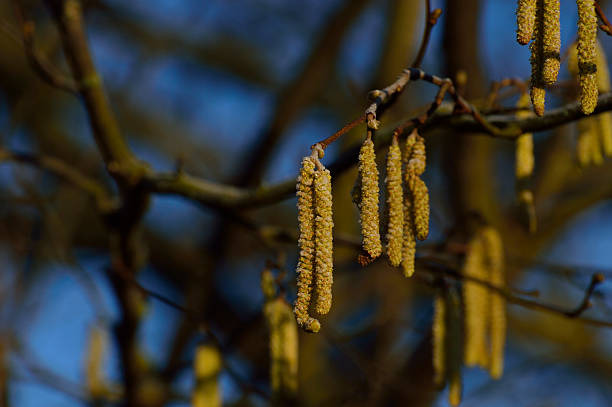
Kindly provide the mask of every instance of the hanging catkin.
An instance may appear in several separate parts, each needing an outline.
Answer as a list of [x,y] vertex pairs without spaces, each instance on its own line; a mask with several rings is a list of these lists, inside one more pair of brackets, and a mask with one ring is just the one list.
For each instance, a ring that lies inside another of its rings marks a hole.
[[445,297],[446,334],[445,341],[445,351],[446,355],[445,362],[445,368],[447,379],[449,383],[449,402],[451,406],[458,406],[462,398],[462,388],[461,371],[462,363],[461,328],[460,301],[457,294],[451,286],[444,291]]
[[417,135],[414,130],[407,138],[402,156],[403,166],[405,170],[404,175],[406,184],[403,190],[404,194],[404,205],[403,209],[404,217],[402,252],[402,266],[404,277],[410,277],[414,274],[415,268],[416,240],[414,226],[412,204],[412,194],[408,182],[408,164],[417,140]]
[[371,259],[375,259],[379,257],[382,251],[382,247],[379,230],[379,212],[378,205],[379,196],[378,173],[374,148],[375,147],[369,134],[363,144],[360,150],[359,157],[359,176],[361,180],[361,199],[359,205],[363,249]]
[[297,391],[298,383],[297,377],[298,371],[298,339],[297,326],[289,305],[281,298],[277,298],[269,301],[264,305],[264,312],[269,332],[270,370],[270,381],[274,399],[281,400],[289,400],[295,397]]
[[532,37],[534,28],[536,12],[536,0],[518,0],[516,13],[517,19],[517,42],[522,45],[528,44]]
[[305,157],[302,161],[302,167],[299,174],[296,188],[298,213],[299,233],[298,245],[299,249],[299,257],[296,271],[297,277],[297,298],[294,307],[294,311],[298,325],[307,331],[318,332],[320,328],[320,323],[309,315],[309,311],[313,281],[315,247],[314,230],[314,223],[315,219],[314,208],[314,182],[315,164],[312,157]]
[[434,303],[434,316],[432,326],[432,361],[434,372],[434,382],[436,386],[441,386],[445,380],[445,364],[446,354],[445,350],[446,330],[445,300],[443,295],[438,294],[435,298]]
[[[489,296],[486,288],[480,284],[465,278],[463,285],[463,292],[465,308],[465,353],[464,351],[465,362],[466,366],[487,365],[483,357],[486,346],[486,314],[489,304]],[[484,257],[484,250],[482,240],[477,233],[468,244],[466,256],[462,272],[463,275],[483,281],[488,279],[483,263]]]
[[537,0],[535,23],[533,33],[533,40],[530,45],[531,56],[530,57],[531,68],[530,91],[530,95],[534,111],[539,116],[543,116],[545,108],[545,91],[543,79],[544,61],[543,51],[544,37],[545,30],[544,29],[544,0]]
[[[490,292],[490,298],[489,327],[490,351],[491,351],[490,357],[489,370],[491,377],[497,379],[501,377],[503,372],[504,352],[504,348],[506,336],[506,323],[505,300],[503,296],[497,292]],[[504,256],[503,242],[500,235],[497,230],[492,227],[485,227],[481,233],[484,247],[485,259],[485,265],[488,269],[489,281],[495,287],[505,287]]]
[[314,180],[315,202],[315,241],[316,263],[315,283],[316,297],[315,309],[318,314],[327,314],[331,308],[332,298],[333,270],[333,234],[332,201],[331,176],[329,170],[321,166],[315,173]]
[[[534,167],[533,137],[532,133],[524,133],[517,138],[515,148],[515,175],[518,181],[528,178],[532,175]],[[522,94],[517,103],[517,108],[522,109],[528,107],[529,98],[526,94]],[[519,119],[527,118],[531,116],[530,112],[522,110],[519,110],[516,115]]]
[[425,240],[429,233],[429,197],[427,185],[418,177],[424,173],[426,166],[426,153],[424,139],[414,131],[409,137],[414,137],[410,157],[407,164],[406,173],[406,181],[411,192],[413,219],[416,239]]
[[582,110],[584,114],[591,114],[596,107],[598,95],[596,70],[597,72],[595,47],[597,30],[597,18],[594,4],[594,0],[577,0],[578,14],[578,39],[577,43],[578,57],[578,65],[580,80],[580,97]]
[[396,137],[394,137],[388,151],[387,162],[386,187],[387,192],[388,224],[386,239],[387,239],[387,255],[391,264],[396,267],[400,265],[402,258],[402,254],[404,218],[402,178],[402,160],[400,148]]
[[104,330],[98,325],[94,325],[91,329],[89,335],[89,341],[86,362],[86,385],[90,396],[95,399],[100,397],[105,393],[106,389],[104,374],[104,359],[106,350],[108,346],[108,339]]
[[218,376],[221,370],[221,357],[219,352],[215,347],[208,345],[199,345],[196,349],[194,361],[194,368],[195,384],[192,396],[192,407],[218,407],[222,405],[221,400],[221,395],[218,384]]
[[542,81],[545,86],[551,86],[556,82],[560,66],[560,50],[561,46],[560,31],[560,0],[542,0],[543,12],[543,23],[542,28],[543,32],[542,39],[542,56],[543,60],[542,75]]

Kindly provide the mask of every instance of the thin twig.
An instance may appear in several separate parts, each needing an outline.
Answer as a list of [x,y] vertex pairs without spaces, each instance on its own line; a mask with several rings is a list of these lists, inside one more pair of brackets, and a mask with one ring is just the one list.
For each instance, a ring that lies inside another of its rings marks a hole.
[[424,32],[421,44],[417,55],[411,65],[413,67],[418,68],[421,64],[425,55],[426,50],[428,45],[432,29],[433,29],[442,13],[442,10],[438,8],[432,11],[431,9],[430,0],[425,0],[425,25]]
[[598,27],[607,34],[612,36],[612,26],[607,18],[600,5],[598,0],[595,1],[595,6],[596,12],[599,18],[602,20],[603,24],[602,24]]

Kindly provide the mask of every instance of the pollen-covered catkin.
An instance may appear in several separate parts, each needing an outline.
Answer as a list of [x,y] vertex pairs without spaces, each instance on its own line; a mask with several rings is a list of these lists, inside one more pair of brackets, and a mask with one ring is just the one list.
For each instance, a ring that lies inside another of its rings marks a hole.
[[[498,379],[502,376],[504,361],[504,349],[506,337],[506,322],[505,299],[499,292],[490,292],[490,299],[489,324],[490,353],[489,371],[492,378]],[[485,264],[489,272],[489,282],[496,287],[505,287],[504,259],[504,251],[502,239],[498,231],[492,227],[485,227],[481,233],[485,254]]]
[[332,298],[333,270],[333,234],[332,201],[331,176],[329,170],[322,168],[315,172],[314,182],[315,198],[315,243],[316,261],[315,284],[316,301],[315,308],[316,312],[320,314],[327,314],[331,308]]
[[298,339],[297,326],[289,305],[281,298],[277,298],[267,302],[264,306],[264,312],[269,332],[270,368],[270,380],[274,399],[288,400],[296,395],[298,384]]
[[412,204],[412,200],[410,197],[410,192],[406,190],[404,193],[405,194],[403,211],[404,217],[402,252],[402,258],[401,262],[403,273],[405,277],[410,277],[414,274],[415,268],[416,241],[413,221]]
[[297,199],[299,231],[298,245],[299,249],[299,257],[296,271],[297,275],[297,298],[294,307],[294,312],[299,326],[308,331],[314,332],[318,332],[320,328],[320,323],[315,319],[309,316],[309,309],[313,285],[313,281],[315,246],[314,231],[315,226],[314,199],[314,182],[315,164],[312,157],[305,157],[302,161],[302,166],[298,179],[296,191]]
[[[527,178],[528,178],[532,175],[534,167],[533,136],[531,133],[525,133],[516,138],[515,151],[515,175],[518,181]],[[528,106],[529,99],[527,94],[522,94],[517,103],[517,108],[524,108]],[[516,115],[518,119],[523,118],[530,117],[531,113],[527,111],[519,111]]]
[[518,0],[516,13],[517,19],[517,42],[522,45],[528,44],[532,37],[534,28],[536,12],[536,0]]
[[560,66],[560,50],[561,46],[560,31],[560,0],[543,0],[541,4],[543,8],[543,21],[542,28],[543,32],[542,39],[542,56],[543,60],[542,75],[542,81],[545,86],[553,85],[556,82]]
[[445,380],[445,364],[446,354],[445,349],[446,329],[445,301],[443,296],[437,295],[434,301],[434,317],[432,325],[432,351],[433,357],[432,361],[434,372],[434,383],[439,386],[443,384]]
[[530,91],[530,96],[532,103],[534,112],[539,116],[544,115],[545,105],[545,91],[543,79],[543,70],[544,66],[543,47],[544,37],[543,39],[544,10],[542,0],[539,0],[536,10],[535,26],[533,32],[533,40],[530,45],[530,50],[531,54],[530,58],[531,68]]
[[192,395],[192,407],[218,407],[222,405],[221,393],[219,389],[218,380],[218,376],[221,370],[221,357],[219,352],[215,347],[208,345],[199,345],[196,349],[194,361],[194,368],[195,384]]
[[[486,348],[486,311],[489,305],[489,299],[486,287],[476,282],[466,279],[463,284],[463,292],[465,308],[465,364],[468,366],[483,365],[483,352]],[[476,278],[482,281],[487,281],[487,275],[483,264],[484,258],[484,253],[483,242],[478,234],[472,238],[468,244],[466,256],[463,268],[463,274],[468,277]]]
[[597,29],[597,18],[595,9],[594,0],[577,0],[578,14],[578,42],[577,46],[578,54],[578,65],[580,80],[580,93],[581,107],[584,114],[591,114],[597,105],[598,92],[597,85],[597,75],[596,56],[595,49]]
[[424,173],[426,166],[426,152],[424,139],[414,131],[408,138],[415,138],[411,145],[411,150],[409,159],[407,163],[405,178],[409,188],[412,201],[413,220],[416,239],[425,240],[429,233],[429,197],[427,185],[418,177]]
[[394,137],[388,151],[387,162],[386,187],[387,191],[388,225],[386,238],[387,242],[386,248],[388,257],[391,264],[396,267],[400,265],[402,258],[403,232],[404,217],[403,204],[402,173],[402,160],[400,148],[396,137]]
[[359,175],[361,179],[361,199],[359,207],[363,250],[368,254],[371,259],[375,259],[379,257],[382,252],[382,247],[379,229],[379,196],[378,173],[374,145],[369,135],[361,147],[359,155]]
[[87,356],[86,361],[86,384],[89,394],[93,398],[97,398],[102,396],[106,390],[105,380],[103,375],[104,369],[104,359],[106,350],[108,346],[108,339],[104,330],[99,325],[95,325],[90,330]]

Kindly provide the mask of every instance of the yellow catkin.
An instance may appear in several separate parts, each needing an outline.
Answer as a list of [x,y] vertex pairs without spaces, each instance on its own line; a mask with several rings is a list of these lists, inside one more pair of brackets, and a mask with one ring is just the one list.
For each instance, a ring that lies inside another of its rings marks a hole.
[[[598,132],[602,145],[604,154],[609,157],[612,156],[612,112],[605,112],[597,115],[598,123]],[[599,93],[606,93],[610,91],[610,77],[607,60],[603,49],[598,41],[596,43],[596,50],[597,80]]]
[[[489,373],[494,379],[498,379],[502,376],[504,361],[504,349],[506,337],[506,321],[505,300],[503,296],[496,292],[490,292],[489,328],[490,352]],[[496,287],[505,287],[504,256],[503,242],[500,235],[497,230],[491,227],[485,227],[481,233],[483,241],[485,254],[485,264],[489,271],[489,282]]]
[[426,184],[418,177],[424,173],[426,166],[426,150],[423,138],[414,132],[408,137],[415,137],[412,147],[410,157],[407,164],[406,173],[406,180],[411,192],[412,202],[413,219],[416,239],[425,240],[429,233],[429,212],[430,214],[428,189]]
[[297,298],[294,307],[294,312],[299,326],[308,331],[314,332],[318,332],[320,328],[320,323],[315,319],[309,316],[309,311],[313,281],[315,247],[314,232],[314,223],[315,219],[314,208],[314,184],[315,163],[311,157],[305,157],[302,161],[302,167],[299,174],[296,189],[298,213],[299,233],[298,243],[299,255],[298,263],[296,271],[297,277]]
[[583,119],[578,122],[578,135],[576,145],[576,154],[578,163],[581,167],[585,167],[591,164],[592,155],[591,154],[591,144],[593,140],[593,136],[591,122],[587,119]]
[[96,325],[90,330],[88,349],[86,361],[86,384],[89,394],[94,398],[101,397],[106,391],[106,386],[104,376],[104,359],[107,347],[108,347],[108,339],[105,331],[100,326]]
[[281,297],[267,302],[264,306],[264,313],[269,331],[270,371],[270,381],[274,399],[286,400],[294,398],[297,391],[298,383],[298,339],[297,326],[289,306]]
[[404,214],[403,239],[402,244],[402,259],[401,263],[403,271],[404,277],[410,277],[414,274],[415,268],[416,241],[413,222],[412,205],[409,191],[405,191],[404,206],[403,210]]
[[379,196],[378,173],[374,145],[370,137],[367,137],[360,150],[359,157],[359,175],[361,179],[361,198],[359,207],[363,250],[373,259],[378,258],[382,252],[382,247],[379,229]]
[[532,37],[535,22],[536,10],[536,0],[518,0],[516,13],[517,19],[517,42],[522,45],[528,44]]
[[[466,366],[487,365],[483,359],[483,350],[486,349],[486,312],[489,300],[486,287],[473,281],[466,279],[463,284],[463,290],[465,309],[465,349],[464,354],[465,362]],[[482,241],[477,234],[469,241],[466,256],[462,271],[465,276],[487,281],[486,271],[483,264],[484,258],[484,249]]]
[[560,50],[561,46],[560,31],[560,0],[542,0],[543,14],[542,37],[542,55],[543,59],[542,76],[542,81],[545,86],[553,85],[556,82],[560,66]]
[[387,191],[388,221],[387,236],[386,234],[387,244],[386,249],[390,264],[396,267],[400,265],[402,258],[403,232],[404,222],[402,175],[402,160],[400,148],[397,139],[394,137],[388,152],[387,161],[386,187]]
[[577,0],[578,14],[578,42],[577,46],[578,52],[578,64],[580,80],[580,93],[581,107],[584,114],[591,114],[596,107],[598,95],[596,70],[597,72],[595,47],[597,30],[597,18],[594,4],[594,0]]
[[[524,179],[530,177],[533,172],[534,166],[533,135],[530,133],[526,133],[519,136],[516,141],[515,150],[515,175],[518,180]],[[527,94],[522,94],[517,103],[517,108],[524,108],[528,106],[529,100]],[[519,111],[516,115],[518,119],[530,117],[531,113],[527,111]]]
[[461,402],[462,394],[462,388],[461,371],[462,363],[461,340],[461,326],[460,301],[455,291],[450,287],[444,291],[445,297],[446,330],[445,345],[445,351],[446,355],[445,362],[445,368],[447,379],[449,383],[449,403],[453,406],[457,406]]
[[534,201],[533,191],[526,189],[521,189],[518,193],[518,201],[527,218],[527,224],[529,232],[533,234],[537,231],[537,219]]
[[544,57],[543,56],[543,36],[544,10],[542,0],[538,0],[538,6],[536,10],[535,25],[533,31],[533,40],[530,45],[530,50],[531,54],[530,58],[531,68],[530,91],[530,96],[534,111],[539,116],[543,116],[545,108],[545,90],[543,80]]
[[316,298],[315,311],[320,314],[327,314],[331,308],[332,298],[333,270],[333,232],[332,195],[331,176],[329,170],[322,168],[315,172],[314,186],[315,192],[315,235],[316,269],[315,282]]
[[438,386],[442,385],[445,380],[445,369],[446,351],[445,353],[446,327],[445,303],[444,296],[436,295],[434,302],[434,317],[432,325],[432,350],[433,358],[432,360],[434,372],[434,383]]
[[218,376],[221,370],[222,363],[220,353],[215,347],[208,345],[199,345],[196,349],[194,361],[194,368],[195,384],[192,396],[192,407],[217,407],[222,405],[221,399],[221,395],[218,383]]

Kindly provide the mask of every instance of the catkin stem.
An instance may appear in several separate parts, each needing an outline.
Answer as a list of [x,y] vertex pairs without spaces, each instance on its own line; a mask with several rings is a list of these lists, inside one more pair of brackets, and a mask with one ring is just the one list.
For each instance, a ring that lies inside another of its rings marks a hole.
[[382,247],[379,229],[379,196],[378,173],[374,145],[369,135],[367,136],[360,150],[359,157],[359,176],[361,179],[361,198],[359,206],[363,250],[369,255],[370,259],[375,259],[379,257],[382,252]]
[[329,170],[323,168],[315,172],[314,182],[315,198],[315,240],[316,262],[316,274],[315,278],[316,298],[315,308],[317,313],[322,315],[328,313],[331,307],[332,299],[333,269],[333,228],[331,176]]
[[591,114],[596,107],[598,95],[596,70],[597,71],[595,50],[597,29],[597,18],[595,9],[594,0],[577,0],[578,16],[578,39],[577,43],[578,55],[578,65],[580,80],[580,97],[582,110],[584,114]]
[[396,137],[394,137],[390,146],[387,159],[387,168],[386,183],[388,212],[387,245],[387,255],[391,264],[396,267],[400,265],[402,258],[403,232],[404,222],[403,200],[402,177],[402,160],[400,148]]

